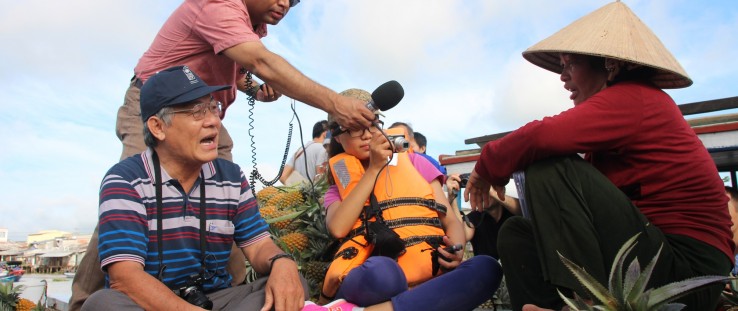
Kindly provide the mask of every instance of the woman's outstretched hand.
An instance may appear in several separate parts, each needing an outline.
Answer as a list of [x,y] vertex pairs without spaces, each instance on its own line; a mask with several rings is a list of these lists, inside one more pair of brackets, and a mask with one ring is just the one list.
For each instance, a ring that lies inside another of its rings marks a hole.
[[[474,211],[483,211],[491,204],[489,195],[489,191],[491,186],[487,181],[483,179],[473,170],[471,173],[464,192],[464,200],[470,202],[471,210]],[[504,186],[503,188],[503,196],[504,198]]]

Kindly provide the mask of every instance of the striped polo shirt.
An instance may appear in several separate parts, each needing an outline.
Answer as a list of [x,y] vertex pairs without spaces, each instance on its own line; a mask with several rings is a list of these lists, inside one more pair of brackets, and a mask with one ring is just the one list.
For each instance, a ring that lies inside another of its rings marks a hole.
[[[121,261],[139,262],[150,275],[157,277],[159,269],[157,235],[157,213],[154,168],[152,158],[152,149],[142,153],[128,158],[115,165],[108,171],[101,184],[99,204],[99,252],[102,270],[106,270],[110,264]],[[205,259],[207,276],[213,276],[203,284],[206,292],[229,287],[232,278],[225,270],[233,241],[242,248],[269,237],[268,226],[259,213],[257,203],[239,166],[227,160],[217,159],[202,166],[205,183],[206,209],[206,254]],[[189,193],[185,193],[178,181],[172,178],[162,167],[162,217],[163,263],[166,267],[162,280],[170,289],[180,289],[190,275],[198,273],[201,269],[200,232],[200,189],[202,182],[200,176]]]

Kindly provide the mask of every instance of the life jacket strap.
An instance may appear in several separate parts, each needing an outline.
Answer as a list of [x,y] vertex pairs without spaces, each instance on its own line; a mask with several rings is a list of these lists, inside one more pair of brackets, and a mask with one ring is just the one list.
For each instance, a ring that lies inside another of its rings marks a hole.
[[[443,229],[442,221],[438,218],[414,217],[408,217],[406,218],[401,218],[390,220],[386,220],[384,221],[387,226],[392,229],[407,226],[418,226],[422,225],[435,227],[438,228]],[[351,230],[344,239],[349,240],[359,235],[363,235],[365,231],[365,225],[363,222],[361,226]]]
[[379,207],[381,211],[400,206],[411,205],[416,205],[423,206],[440,213],[447,214],[447,208],[445,205],[438,203],[432,199],[427,199],[415,197],[403,197],[401,198],[397,198],[385,200],[378,203]]

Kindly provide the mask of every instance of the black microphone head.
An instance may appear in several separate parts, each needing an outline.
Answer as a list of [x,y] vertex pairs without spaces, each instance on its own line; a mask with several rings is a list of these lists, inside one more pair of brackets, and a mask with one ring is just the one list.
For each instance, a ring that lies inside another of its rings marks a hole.
[[404,90],[402,86],[395,80],[390,81],[386,82],[373,91],[371,95],[374,106],[380,110],[385,111],[390,109],[397,105],[402,99],[404,96]]

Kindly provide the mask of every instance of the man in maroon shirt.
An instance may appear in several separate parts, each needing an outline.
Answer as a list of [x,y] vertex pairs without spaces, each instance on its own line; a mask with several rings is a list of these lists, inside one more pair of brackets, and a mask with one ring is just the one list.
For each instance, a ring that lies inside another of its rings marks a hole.
[[[609,270],[620,247],[630,238],[639,233],[637,245],[632,252],[643,266],[663,247],[648,288],[703,275],[727,275],[732,265],[733,244],[722,181],[709,154],[682,116],[674,101],[660,89],[686,87],[693,83],[681,67],[650,30],[621,2],[614,2],[584,17],[525,51],[522,55],[533,64],[558,73],[575,106],[555,116],[531,122],[502,138],[484,145],[479,161],[470,177],[465,195],[474,210],[485,207],[488,189],[493,186],[504,198],[504,186],[515,171],[525,171],[524,217],[512,217],[500,229],[498,247],[514,310],[536,310],[540,307],[560,309],[563,305],[557,289],[570,297],[573,291],[586,298],[588,294],[558,258],[557,252],[581,266],[602,284],[607,284]],[[687,305],[686,310],[713,310],[723,285],[716,285],[683,297],[678,301]]]

